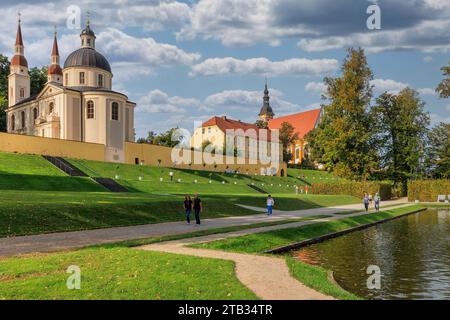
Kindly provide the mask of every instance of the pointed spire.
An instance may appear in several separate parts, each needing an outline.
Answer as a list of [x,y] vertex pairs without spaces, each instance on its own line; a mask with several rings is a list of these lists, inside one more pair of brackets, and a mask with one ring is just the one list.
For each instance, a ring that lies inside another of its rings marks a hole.
[[56,26],[55,26],[53,46],[51,56],[51,63],[49,67],[48,68],[48,81],[51,82],[55,82],[62,83],[62,77],[63,73],[61,68],[59,64],[60,62],[59,51],[57,39],[57,33]]
[[59,51],[57,39],[57,32],[56,27],[55,25],[54,38],[54,39],[52,51],[52,56],[59,56]]
[[266,122],[272,119],[273,119],[274,115],[275,115],[270,105],[270,98],[269,94],[267,76],[265,80],[265,85],[263,101],[263,105],[259,114],[261,120]]
[[23,46],[23,41],[21,29],[21,14],[19,11],[18,16],[18,25],[16,37],[16,41],[15,45],[18,46]]

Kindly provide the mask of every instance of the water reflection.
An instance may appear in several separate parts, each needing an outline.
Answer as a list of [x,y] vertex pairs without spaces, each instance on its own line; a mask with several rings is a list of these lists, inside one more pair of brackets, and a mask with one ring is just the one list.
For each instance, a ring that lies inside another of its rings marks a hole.
[[[360,296],[372,299],[450,299],[450,210],[428,210],[420,213],[396,220],[307,247],[292,254],[304,262],[323,266],[334,271],[335,278],[343,288]],[[366,283],[368,277],[366,270],[369,265],[378,265],[381,269],[381,290],[368,290]]]

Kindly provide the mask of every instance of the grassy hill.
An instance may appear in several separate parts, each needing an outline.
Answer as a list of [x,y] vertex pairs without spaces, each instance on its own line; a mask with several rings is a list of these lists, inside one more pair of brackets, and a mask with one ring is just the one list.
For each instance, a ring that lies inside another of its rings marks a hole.
[[[256,213],[236,205],[238,204],[264,207],[266,194],[259,193],[248,185],[252,185],[273,194],[276,200],[276,210],[296,210],[358,202],[356,198],[348,196],[295,195],[294,184],[300,184],[300,179],[292,176],[287,178],[216,173],[204,171],[187,170],[76,160],[69,160],[92,177],[108,177],[115,178],[130,190],[135,192],[120,194],[108,192],[90,178],[70,177],[39,156],[7,153],[0,153],[0,237],[19,235],[125,226],[183,220],[182,195],[200,193],[204,204],[203,218],[210,218],[254,214]],[[174,182],[170,182],[169,172],[174,172]]]
[[105,191],[105,189],[88,178],[76,177],[70,177],[51,164],[40,156],[36,155],[17,154],[0,152],[0,190],[32,190],[51,191],[55,190],[64,191]]
[[[295,184],[300,187],[310,184],[320,182],[329,182],[338,181],[341,179],[325,172],[310,170],[288,169],[288,177],[259,176],[243,174],[229,174],[195,170],[189,170],[111,163],[82,160],[67,159],[73,164],[93,177],[107,177],[115,179],[130,190],[135,191],[153,193],[161,193],[182,194],[188,192],[215,193],[227,194],[234,193],[256,193],[256,191],[248,186],[253,185],[269,193],[278,194],[295,194]],[[174,181],[170,182],[170,172],[174,172]]]

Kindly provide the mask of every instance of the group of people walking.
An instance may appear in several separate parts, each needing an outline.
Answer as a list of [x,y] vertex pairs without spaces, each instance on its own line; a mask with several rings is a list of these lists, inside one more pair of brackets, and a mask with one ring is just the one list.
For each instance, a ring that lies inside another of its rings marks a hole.
[[374,206],[376,211],[378,212],[380,208],[380,197],[378,193],[377,192],[373,198],[372,195],[365,192],[364,195],[363,201],[366,212],[368,212],[370,206],[372,202],[374,202]]
[[200,214],[202,210],[202,202],[198,194],[199,193],[196,193],[193,199],[188,195],[185,196],[184,205],[186,219],[186,223],[189,224],[191,223],[191,219],[190,219],[192,211],[194,211],[196,223],[196,226],[200,226],[201,223]]

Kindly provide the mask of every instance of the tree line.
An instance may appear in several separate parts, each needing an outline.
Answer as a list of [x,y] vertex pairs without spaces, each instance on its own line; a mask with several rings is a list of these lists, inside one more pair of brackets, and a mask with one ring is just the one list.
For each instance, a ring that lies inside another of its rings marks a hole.
[[[397,93],[385,92],[374,99],[372,85],[373,73],[369,66],[363,49],[350,48],[341,68],[341,75],[335,78],[329,77],[324,79],[326,89],[322,98],[327,101],[323,105],[323,116],[317,127],[304,138],[308,143],[309,160],[315,163],[323,164],[327,170],[345,178],[357,180],[388,179],[406,187],[407,180],[413,178],[449,178],[450,168],[450,123],[440,123],[429,130],[430,116],[424,109],[425,104],[416,91],[408,87]],[[448,98],[450,93],[450,65],[442,68],[444,79],[436,89],[441,98]]]

